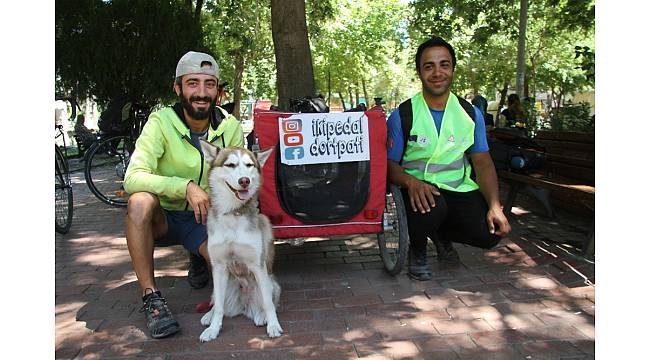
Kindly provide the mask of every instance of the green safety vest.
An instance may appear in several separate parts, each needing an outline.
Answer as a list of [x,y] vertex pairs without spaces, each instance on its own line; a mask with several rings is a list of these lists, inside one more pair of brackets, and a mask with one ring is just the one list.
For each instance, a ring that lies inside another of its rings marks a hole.
[[439,134],[436,130],[436,125],[421,92],[411,98],[413,117],[413,124],[409,135],[405,152],[402,161],[402,165],[407,173],[421,180],[434,184],[442,189],[459,192],[465,192],[477,190],[478,186],[470,177],[472,168],[464,152],[474,143],[474,133],[475,123],[462,107],[454,94],[450,93],[446,104]]

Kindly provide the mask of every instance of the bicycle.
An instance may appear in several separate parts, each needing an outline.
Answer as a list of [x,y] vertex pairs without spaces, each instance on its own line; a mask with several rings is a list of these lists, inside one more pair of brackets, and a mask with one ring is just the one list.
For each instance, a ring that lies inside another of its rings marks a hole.
[[128,135],[114,135],[101,139],[95,143],[87,150],[84,169],[85,180],[91,192],[101,201],[111,206],[123,207],[127,206],[128,196],[123,187],[124,177],[132,153],[135,148],[135,142],[148,118],[148,110],[134,102],[131,106],[130,113],[131,127]]
[[[67,149],[65,143],[65,138],[63,130],[63,125],[55,125],[55,131],[59,131],[55,136],[55,140],[60,137],[62,138],[64,151],[55,143],[55,231],[62,234],[66,234],[71,227],[73,215],[73,195],[67,158]],[[74,98],[66,97],[56,97],[56,100],[62,100],[70,102],[72,110],[71,119],[75,119],[78,105]]]

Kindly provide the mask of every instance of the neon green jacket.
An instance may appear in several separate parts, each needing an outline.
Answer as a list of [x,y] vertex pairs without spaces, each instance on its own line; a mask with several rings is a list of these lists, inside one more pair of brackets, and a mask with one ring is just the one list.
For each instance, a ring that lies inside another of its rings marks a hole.
[[[190,130],[178,116],[171,107],[167,107],[151,114],[136,142],[136,146],[125,175],[124,188],[130,194],[143,191],[152,193],[158,196],[162,208],[169,210],[192,210],[185,198],[187,185],[191,180],[209,193],[208,178],[208,165],[201,152],[191,143]],[[211,126],[208,131],[208,140],[218,147],[243,147],[243,134],[239,121],[219,107],[216,108],[225,116],[215,131]]]

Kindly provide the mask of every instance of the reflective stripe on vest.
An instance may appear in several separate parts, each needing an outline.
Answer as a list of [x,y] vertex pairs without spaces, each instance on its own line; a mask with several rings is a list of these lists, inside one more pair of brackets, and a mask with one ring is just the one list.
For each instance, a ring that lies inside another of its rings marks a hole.
[[406,169],[410,169],[417,170],[421,172],[426,172],[433,173],[448,170],[458,170],[462,169],[465,165],[465,161],[464,157],[449,164],[435,164],[431,163],[427,164],[424,160],[419,160],[409,161],[403,162],[402,166]]

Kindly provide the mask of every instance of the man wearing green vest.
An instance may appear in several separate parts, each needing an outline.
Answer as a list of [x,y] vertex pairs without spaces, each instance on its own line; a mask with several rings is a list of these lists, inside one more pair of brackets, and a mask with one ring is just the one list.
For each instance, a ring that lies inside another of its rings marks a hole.
[[[411,278],[424,281],[432,278],[431,270],[427,263],[426,254],[427,237],[435,243],[439,261],[458,261],[458,255],[450,243],[457,242],[484,248],[493,248],[511,229],[499,202],[498,180],[488,149],[482,113],[450,91],[456,63],[455,50],[443,38],[433,37],[419,46],[415,59],[416,69],[422,84],[422,91],[411,98],[409,103],[399,106],[406,113],[412,113],[412,124],[410,129],[402,129],[404,123],[400,117],[401,110],[394,110],[388,120],[388,159],[389,181],[401,187],[406,204],[410,243],[408,274]],[[473,119],[467,112],[474,111]],[[476,176],[472,176],[472,168]]]
[[[155,244],[182,244],[195,258],[187,278],[193,287],[204,287],[209,281],[209,273],[204,259],[208,259],[207,246],[207,212],[210,207],[208,180],[208,165],[202,153],[199,140],[204,139],[214,143],[217,147],[243,146],[243,132],[237,119],[215,104],[218,95],[219,67],[214,58],[208,54],[190,51],[179,60],[176,69],[174,87],[180,102],[151,114],[138,139],[125,176],[124,188],[130,195],[128,202],[126,224],[127,243],[132,262],[141,290],[144,305],[140,311],[145,313],[148,330],[153,338],[163,338],[179,331],[179,326],[168,307],[166,300],[156,286],[154,275],[153,256]],[[203,266],[201,273],[196,273],[196,266]]]

